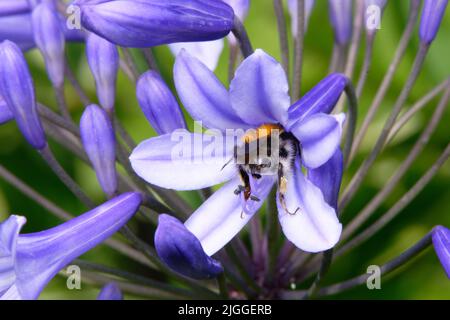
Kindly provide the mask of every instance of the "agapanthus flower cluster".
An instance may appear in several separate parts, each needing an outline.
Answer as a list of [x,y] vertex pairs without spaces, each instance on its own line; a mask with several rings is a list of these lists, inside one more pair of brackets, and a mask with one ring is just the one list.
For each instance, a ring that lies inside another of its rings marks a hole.
[[[68,213],[0,164],[0,177],[43,207],[42,214],[51,213],[63,221],[40,232],[21,233],[28,213],[10,214],[0,225],[0,299],[37,299],[51,280],[71,264],[86,270],[84,277],[99,288],[97,300],[122,300],[125,293],[152,298],[302,299],[335,294],[364,283],[367,277],[361,276],[325,287],[322,282],[334,259],[363,243],[393,219],[419,194],[450,156],[449,144],[425,174],[388,211],[376,219],[374,214],[414,163],[436,129],[450,99],[450,76],[411,107],[405,108],[433,41],[443,41],[437,35],[449,1],[443,0],[410,0],[409,17],[396,53],[376,93],[363,91],[372,67],[375,38],[383,37],[382,17],[390,1],[327,0],[327,13],[312,0],[276,0],[268,7],[277,23],[280,48],[280,62],[264,48],[255,48],[245,26],[249,19],[259,19],[251,12],[256,0],[35,0],[0,0],[0,125],[16,125],[23,138],[85,209],[83,214]],[[360,213],[350,216],[344,215],[382,151],[410,119],[438,95],[437,107],[405,160],[377,194],[369,198]],[[316,83],[306,83],[301,71],[312,66],[304,62],[305,42],[313,17],[328,21],[334,37],[329,69]],[[360,147],[383,101],[408,47],[415,37],[420,42],[410,73],[388,112],[370,151],[361,152]],[[450,277],[450,233],[443,220],[398,257],[380,267],[384,275],[408,261],[432,244],[446,274]],[[99,200],[65,169],[59,157],[60,147],[92,168],[104,199]],[[131,265],[128,271],[84,259],[82,255],[102,243],[151,271],[143,275]],[[136,143],[121,119],[122,103],[134,101],[156,134]],[[84,91],[85,84],[67,58],[73,45],[77,47],[76,55],[83,55],[93,80],[95,97]],[[40,80],[49,82],[57,109],[50,107],[38,98]],[[29,57],[30,50],[42,58],[48,80],[35,76]],[[133,95],[118,98],[118,81],[123,75],[132,86]],[[215,72],[220,66],[228,69],[228,84]],[[162,66],[161,55],[173,55],[173,64]],[[194,195],[202,200],[196,207],[185,198]],[[81,118],[70,108],[75,104],[82,106]],[[368,109],[361,108],[361,101],[372,101]],[[357,53],[364,55],[360,67]]]

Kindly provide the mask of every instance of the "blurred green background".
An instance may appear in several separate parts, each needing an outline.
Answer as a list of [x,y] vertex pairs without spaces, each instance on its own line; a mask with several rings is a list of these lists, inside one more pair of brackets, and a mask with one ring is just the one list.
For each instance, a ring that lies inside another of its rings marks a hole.
[[[364,273],[368,265],[376,264],[380,265],[402,252],[428,232],[434,225],[441,224],[450,227],[450,163],[447,162],[423,192],[391,223],[369,241],[335,261],[325,282],[330,284]],[[381,299],[450,299],[450,283],[431,248],[412,261],[392,274],[382,278],[382,290],[369,290],[364,286],[348,291],[332,298]],[[38,154],[27,145],[17,129],[14,122],[0,126],[0,163],[48,198],[73,214],[83,213],[84,208],[67,190],[46,166]],[[433,101],[405,127],[377,161],[354,200],[343,215],[344,225],[366,204],[385,183],[404,159],[431,115],[438,98]],[[390,0],[387,6],[375,44],[373,64],[360,104],[360,122],[372,100],[394,54],[406,21],[409,0],[394,1]],[[327,4],[325,0],[316,0],[305,40],[303,90],[307,90],[326,75],[332,51],[333,37],[328,20]],[[450,75],[450,10],[448,8],[439,34],[430,51],[422,72],[408,100],[409,106]],[[448,143],[450,116],[448,109],[429,144],[388,199],[377,211],[375,218],[387,211],[421,176],[434,162]],[[0,179],[0,221],[10,214],[18,214],[26,216],[28,220],[24,232],[38,231],[60,223],[51,214]],[[345,185],[372,147],[386,118],[405,82],[418,47],[417,29],[416,34],[410,45],[385,99],[353,165],[345,175]],[[252,0],[250,12],[245,24],[254,47],[261,48],[280,60],[279,45],[272,0]],[[120,119],[136,141],[141,141],[155,134],[143,116],[137,104],[133,84],[121,73],[118,80],[116,109]],[[104,200],[93,171],[60,146],[51,141],[51,146],[57,157],[88,194],[100,202]],[[46,75],[43,61],[36,49],[26,54],[35,80],[38,100],[56,109],[53,91]],[[64,277],[56,277],[41,295],[41,299],[93,299],[97,294],[99,289],[83,283],[82,290],[67,290]],[[94,82],[86,63],[83,44],[69,44],[68,49],[70,63],[82,85],[92,99],[96,102]],[[139,267],[105,247],[101,246],[86,254],[84,258],[117,267],[143,272]],[[168,83],[173,86],[171,75],[173,58],[166,46],[155,49],[157,60]],[[67,85],[66,94],[71,111],[78,121],[82,111],[82,105],[71,87]],[[225,82],[227,78],[228,48],[223,53],[216,73]],[[195,206],[199,205],[199,198],[187,193],[186,197]],[[363,50],[359,51],[359,61],[355,75],[359,74]],[[153,236],[150,230],[147,235],[149,242]]]

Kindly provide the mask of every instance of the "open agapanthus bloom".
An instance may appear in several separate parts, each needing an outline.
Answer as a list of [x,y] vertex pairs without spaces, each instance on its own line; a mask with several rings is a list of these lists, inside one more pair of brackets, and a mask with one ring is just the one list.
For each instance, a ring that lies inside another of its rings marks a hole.
[[[330,75],[295,104],[291,105],[287,78],[280,64],[262,50],[257,50],[245,59],[238,69],[228,91],[208,68],[195,58],[183,51],[177,57],[174,69],[174,79],[180,99],[193,118],[208,128],[219,130],[225,141],[228,129],[242,129],[235,144],[224,143],[225,152],[211,152],[211,136],[179,131],[143,141],[133,152],[130,159],[135,172],[148,182],[166,188],[181,190],[199,189],[229,181],[190,216],[183,227],[172,228],[173,219],[161,219],[155,239],[155,245],[160,256],[169,266],[181,273],[198,278],[209,277],[222,270],[209,257],[226,245],[246,224],[260,207],[274,185],[278,186],[277,199],[279,220],[286,237],[300,249],[310,252],[320,252],[333,247],[339,239],[342,227],[337,218],[336,201],[342,174],[342,158],[340,145],[344,115],[329,115],[347,82],[347,78],[339,74]],[[262,136],[278,137],[278,146],[269,156],[269,162],[274,161],[274,156],[279,157],[274,169],[272,163],[268,165],[259,155],[250,160],[248,150],[259,144]],[[172,157],[180,147],[184,150],[189,150],[189,157]],[[175,136],[180,134],[188,137],[179,145]],[[238,162],[239,154],[244,154],[244,162]],[[194,148],[198,141],[203,148]],[[182,264],[190,267],[179,268]]]

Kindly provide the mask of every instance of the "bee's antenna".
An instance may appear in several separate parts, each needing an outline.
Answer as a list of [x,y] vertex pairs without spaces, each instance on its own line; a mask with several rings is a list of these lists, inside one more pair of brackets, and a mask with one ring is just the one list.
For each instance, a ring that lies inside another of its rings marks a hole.
[[300,209],[298,206],[294,212],[289,211],[286,204],[284,195],[280,193],[279,192],[279,197],[280,203],[284,211],[290,215],[294,215],[297,214],[298,211],[300,211]]
[[231,163],[234,158],[232,158],[226,162],[221,169],[221,171],[228,165]]

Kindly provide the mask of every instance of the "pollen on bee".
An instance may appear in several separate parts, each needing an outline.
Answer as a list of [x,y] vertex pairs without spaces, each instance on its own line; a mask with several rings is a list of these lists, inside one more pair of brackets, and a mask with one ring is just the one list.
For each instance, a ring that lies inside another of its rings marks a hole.
[[247,144],[257,140],[271,136],[274,132],[280,133],[284,131],[283,127],[277,124],[263,124],[255,130],[250,130],[242,137],[242,141]]

